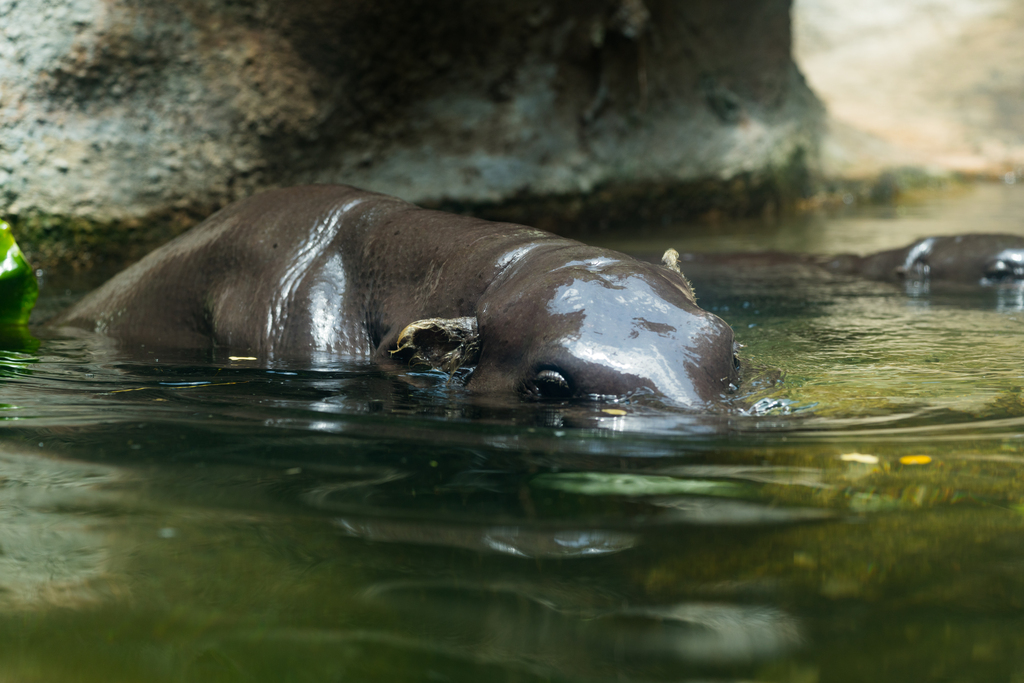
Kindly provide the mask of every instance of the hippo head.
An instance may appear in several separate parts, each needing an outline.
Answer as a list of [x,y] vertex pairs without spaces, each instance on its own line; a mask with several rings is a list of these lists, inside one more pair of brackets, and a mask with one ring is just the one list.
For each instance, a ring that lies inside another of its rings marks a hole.
[[866,274],[884,279],[887,272],[910,284],[924,282],[993,285],[1021,285],[1024,281],[1024,237],[1002,234],[974,234],[957,236],[933,237],[921,240],[903,249],[880,253],[866,258]]
[[739,382],[732,330],[724,321],[696,305],[692,288],[673,263],[663,266],[641,262],[619,253],[580,245],[550,249],[538,248],[509,265],[487,289],[477,305],[476,332],[470,336],[475,367],[467,384],[474,393],[520,392],[534,398],[620,400],[641,393],[654,394],[684,408],[704,408],[718,400]]

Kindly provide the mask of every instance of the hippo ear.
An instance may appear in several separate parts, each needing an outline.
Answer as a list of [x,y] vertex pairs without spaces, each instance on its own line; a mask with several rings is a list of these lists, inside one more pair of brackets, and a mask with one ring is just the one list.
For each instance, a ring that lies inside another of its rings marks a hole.
[[679,274],[685,283],[692,301],[696,302],[696,297],[695,290],[692,284],[683,273],[679,263],[679,253],[673,248],[669,248],[664,253],[662,257],[662,264],[667,268]]
[[390,353],[401,358],[414,365],[424,365],[453,374],[461,367],[476,364],[479,356],[479,338],[476,317],[461,317],[459,318],[431,318],[419,320],[411,323],[402,330],[396,342],[396,346]]
[[679,260],[679,253],[673,248],[669,248],[664,253],[662,257],[662,264],[668,268],[682,274],[682,272],[678,262]]

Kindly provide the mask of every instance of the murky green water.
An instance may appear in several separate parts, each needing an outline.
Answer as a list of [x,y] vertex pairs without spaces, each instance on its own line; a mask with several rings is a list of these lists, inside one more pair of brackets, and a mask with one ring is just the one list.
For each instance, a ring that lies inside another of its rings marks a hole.
[[[743,407],[697,417],[648,406],[624,406],[624,416],[590,406],[483,403],[434,375],[386,374],[370,366],[260,368],[247,361],[127,360],[100,339],[46,336],[36,350],[8,339],[0,362],[0,679],[16,681],[794,681],[1022,681],[1024,674],[1024,306],[1017,293],[951,291],[913,297],[896,288],[790,267],[703,273],[696,283],[702,303],[728,319],[744,344],[751,384]],[[1016,187],[984,187],[920,207],[781,225],[755,238],[749,225],[699,227],[686,238],[661,227],[622,245],[635,251],[774,248],[863,252],[905,244],[925,234],[986,231],[1024,232],[1024,191]],[[52,276],[44,286],[43,314],[75,297]]]

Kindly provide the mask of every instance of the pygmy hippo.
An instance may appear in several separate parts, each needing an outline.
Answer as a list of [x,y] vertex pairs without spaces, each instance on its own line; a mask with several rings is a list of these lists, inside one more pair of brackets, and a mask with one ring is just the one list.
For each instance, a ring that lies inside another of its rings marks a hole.
[[859,275],[868,279],[910,283],[915,282],[931,282],[965,284],[979,284],[985,286],[1012,284],[1024,281],[1024,237],[1002,234],[975,234],[954,236],[929,237],[902,248],[880,252],[863,257],[848,255],[827,258],[820,263],[828,269],[836,272]]
[[53,321],[54,325],[76,326],[114,337],[127,348],[215,349],[217,353],[253,356],[266,363],[333,357],[363,357],[385,365],[400,360],[423,363],[451,373],[462,367],[472,368],[466,387],[475,392],[520,392],[540,398],[622,399],[648,392],[681,407],[701,409],[720,401],[739,382],[732,330],[723,320],[700,308],[670,249],[660,266],[530,228],[422,209],[399,199],[346,186],[317,185],[271,191],[234,203],[122,272]]
[[933,288],[992,287],[1017,291],[1024,287],[1024,236],[1005,234],[967,234],[924,238],[904,247],[865,255],[844,254],[824,256],[782,252],[718,253],[684,253],[679,257],[689,277],[697,281],[717,279],[751,273],[760,281],[781,269],[810,267],[842,275],[902,285],[910,295],[928,293]]

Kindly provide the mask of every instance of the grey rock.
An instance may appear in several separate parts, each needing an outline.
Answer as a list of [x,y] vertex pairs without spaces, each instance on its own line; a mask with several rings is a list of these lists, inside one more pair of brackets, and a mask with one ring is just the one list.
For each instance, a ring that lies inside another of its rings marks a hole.
[[529,0],[483,3],[466,0],[310,0],[305,2],[208,0],[0,0],[0,170],[0,211],[15,217],[39,213],[105,223],[138,221],[187,208],[200,213],[267,187],[312,182],[344,182],[422,203],[484,205],[520,198],[589,194],[598,188],[643,184],[664,187],[695,181],[727,182],[738,176],[769,176],[799,157],[813,167],[823,111],[790,59],[789,0],[694,0],[599,0],[592,2]]

